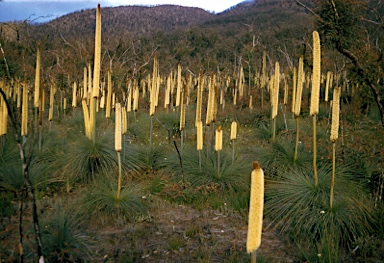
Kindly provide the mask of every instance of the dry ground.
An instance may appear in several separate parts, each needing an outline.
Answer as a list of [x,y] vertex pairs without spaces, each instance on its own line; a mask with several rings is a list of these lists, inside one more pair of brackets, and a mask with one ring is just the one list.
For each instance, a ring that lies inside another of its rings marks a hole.
[[[237,262],[248,259],[245,250],[247,230],[246,220],[240,214],[228,211],[224,209],[199,211],[188,206],[170,204],[161,199],[159,206],[149,220],[139,223],[129,224],[119,228],[94,228],[92,232],[97,243],[94,257],[98,255],[98,262],[103,258],[108,258],[108,262],[230,262]],[[272,262],[294,262],[286,244],[273,230],[264,230],[262,240],[262,244],[258,253]]]

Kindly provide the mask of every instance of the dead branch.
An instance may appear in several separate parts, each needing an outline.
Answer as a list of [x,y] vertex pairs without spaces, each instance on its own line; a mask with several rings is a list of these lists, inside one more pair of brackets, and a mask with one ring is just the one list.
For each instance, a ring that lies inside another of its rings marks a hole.
[[301,6],[305,8],[308,11],[314,15],[320,22],[325,23],[325,21],[315,12],[307,6],[299,1],[300,0],[296,0],[296,3]]

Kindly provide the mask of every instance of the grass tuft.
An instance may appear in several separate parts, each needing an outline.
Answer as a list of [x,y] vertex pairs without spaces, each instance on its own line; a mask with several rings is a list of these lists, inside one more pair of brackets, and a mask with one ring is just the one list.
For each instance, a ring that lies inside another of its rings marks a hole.
[[291,170],[287,171],[280,176],[267,180],[265,206],[266,216],[272,219],[272,226],[277,229],[282,233],[287,233],[291,236],[299,243],[306,242],[310,244],[317,244],[318,250],[322,250],[331,255],[337,255],[339,247],[347,248],[360,237],[369,235],[372,231],[372,224],[374,220],[372,203],[363,188],[357,184],[352,179],[353,175],[348,167],[339,166],[336,172],[335,193],[334,206],[330,209],[329,202],[331,171],[331,165],[324,165],[318,169],[319,180],[317,187],[314,184],[311,171],[300,170]]
[[[218,173],[217,164],[217,153],[213,151],[208,153],[205,151],[201,151],[202,157],[202,167],[200,171],[198,152],[193,149],[184,149],[181,154],[182,158],[184,179],[191,187],[196,188],[207,187],[222,190],[243,191],[249,188],[249,173],[252,169],[252,164],[238,158],[233,164],[231,155],[222,150],[221,156],[220,169]],[[178,156],[175,154],[169,157],[169,161],[166,167],[172,171],[178,180],[182,181],[182,173],[179,161]]]
[[64,208],[63,203],[60,199],[55,202],[53,208],[55,212],[43,220],[40,225],[44,226],[42,236],[44,247],[44,253],[48,262],[73,262],[89,260],[90,256],[89,240],[85,232],[84,223],[76,217],[71,209]]
[[121,190],[120,198],[117,197],[116,180],[105,174],[105,178],[101,178],[95,181],[91,187],[85,194],[81,207],[79,208],[82,214],[98,218],[101,223],[112,222],[119,224],[123,224],[127,222],[133,222],[137,217],[147,214],[147,209],[142,200],[141,187],[131,182],[123,184],[123,188]]

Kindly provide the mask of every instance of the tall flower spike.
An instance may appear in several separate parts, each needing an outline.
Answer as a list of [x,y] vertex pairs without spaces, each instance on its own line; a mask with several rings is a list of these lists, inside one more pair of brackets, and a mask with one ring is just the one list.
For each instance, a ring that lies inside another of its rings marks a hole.
[[48,119],[50,121],[52,121],[53,116],[54,104],[55,87],[52,85],[51,84],[50,91],[50,101],[49,106],[50,104]]
[[200,69],[198,80],[197,98],[196,115],[195,125],[197,126],[198,122],[201,121],[202,103],[203,84],[203,82],[202,69],[201,71]]
[[331,75],[332,74],[329,70],[327,73],[326,82],[325,94],[325,98],[324,101],[327,102],[328,102],[329,89],[330,85]]
[[236,121],[232,121],[231,128],[230,140],[235,140],[237,136],[237,123]]
[[293,69],[293,82],[292,95],[292,99],[291,112],[294,113],[295,113],[295,106],[296,100],[295,102],[297,90],[297,69],[295,66]]
[[337,86],[334,90],[333,96],[332,115],[331,131],[330,140],[333,142],[335,142],[338,138],[339,123],[340,103],[340,88],[338,87]]
[[40,89],[40,77],[41,59],[40,50],[40,46],[38,43],[36,58],[36,65],[35,80],[34,99],[34,107],[37,108],[39,107],[39,101],[40,97],[39,93]]
[[116,103],[115,108],[116,114],[115,119],[116,117],[115,124],[115,150],[118,152],[120,152],[122,148],[122,122],[121,109],[121,105],[120,103]]
[[272,108],[272,117],[273,119],[277,117],[278,111],[279,90],[280,74],[280,69],[279,64],[277,61],[275,64],[275,73],[274,77],[273,87],[271,87],[273,91],[272,94],[273,99]]
[[297,87],[296,92],[295,105],[294,110],[295,116],[300,116],[301,106],[302,95],[303,85],[304,72],[303,67],[303,56],[301,56],[299,60],[299,65],[297,77]]
[[289,94],[288,87],[288,80],[286,76],[284,74],[284,99],[283,101],[284,105],[287,105],[288,101],[288,94],[289,96],[288,92]]
[[181,90],[182,86],[181,88],[182,81],[181,70],[181,66],[182,65],[178,64],[177,81],[176,99],[175,106],[178,107],[179,107],[180,103],[181,95]]
[[99,95],[99,88],[100,72],[101,52],[101,14],[100,5],[99,3],[97,8],[96,15],[96,21],[95,42],[95,47],[94,68],[93,85],[92,96],[93,98],[97,98]]
[[250,202],[249,211],[248,228],[247,241],[246,245],[247,253],[251,253],[258,249],[261,243],[262,225],[263,218],[264,196],[264,173],[257,162],[253,162],[254,168],[251,174],[251,183]]
[[82,102],[82,106],[84,118],[85,132],[87,138],[91,140],[92,139],[91,132],[90,117],[88,107],[86,103],[86,100],[83,99]]
[[151,85],[150,88],[150,109],[149,113],[151,117],[152,116],[155,114],[156,108],[156,97],[157,75],[157,53],[154,54],[153,71],[152,82],[148,82],[148,86]]
[[186,94],[185,85],[183,89],[181,92],[180,110],[180,125],[179,127],[180,131],[183,131],[185,127],[185,107],[187,92]]
[[199,151],[203,149],[203,127],[201,119],[200,121],[198,121],[196,126],[197,130],[197,150]]
[[21,132],[21,136],[26,136],[28,132],[28,89],[27,84],[25,79],[24,82],[23,89],[22,108],[22,119]]
[[310,115],[313,115],[318,114],[319,106],[320,81],[321,79],[321,57],[320,44],[320,40],[319,35],[317,31],[313,31],[313,64],[312,83],[311,100],[310,111]]
[[214,87],[214,83],[213,72],[210,77],[210,81],[208,95],[207,109],[206,118],[206,125],[208,126],[211,124],[213,115],[214,101],[214,91],[215,93]]
[[107,72],[107,90],[106,107],[106,118],[110,118],[111,109],[112,97],[112,87],[111,74],[109,69]]
[[83,94],[82,98],[85,99],[87,99],[88,95],[88,82],[87,67],[84,67],[83,72]]
[[72,102],[72,107],[75,108],[76,108],[77,104],[77,84],[75,81],[73,84]]
[[217,151],[221,151],[222,149],[222,132],[223,134],[221,127],[222,126],[219,126],[216,131],[215,142],[215,150]]

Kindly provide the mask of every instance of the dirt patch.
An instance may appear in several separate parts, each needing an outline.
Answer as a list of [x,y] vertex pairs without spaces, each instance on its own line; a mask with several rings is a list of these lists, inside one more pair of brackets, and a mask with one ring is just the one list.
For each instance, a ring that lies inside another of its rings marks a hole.
[[[151,220],[139,223],[130,224],[121,229],[113,229],[94,231],[95,239],[98,245],[102,242],[106,245],[100,250],[94,252],[99,255],[99,260],[108,258],[108,262],[243,262],[249,260],[249,256],[245,252],[247,232],[246,220],[241,215],[232,212],[209,210],[200,211],[184,205],[167,205],[157,209],[156,213],[152,215]],[[272,230],[263,232],[262,244],[257,254],[276,262],[293,262],[292,257],[279,236]]]

